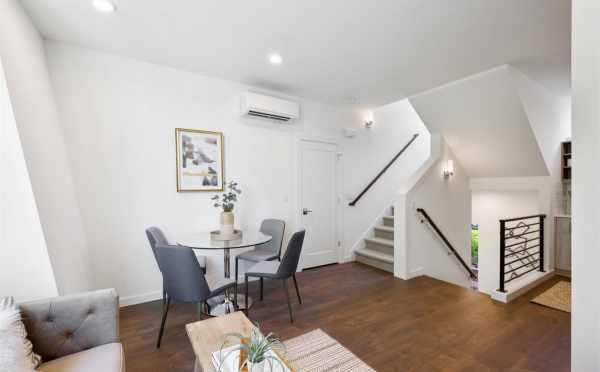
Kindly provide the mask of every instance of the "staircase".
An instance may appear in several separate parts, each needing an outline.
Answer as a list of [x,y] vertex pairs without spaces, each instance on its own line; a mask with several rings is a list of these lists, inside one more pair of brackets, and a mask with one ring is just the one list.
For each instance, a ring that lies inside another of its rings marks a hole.
[[394,251],[394,222],[393,209],[391,216],[383,216],[383,225],[377,226],[373,228],[374,237],[364,239],[365,243],[365,247],[355,250],[356,261],[393,273]]

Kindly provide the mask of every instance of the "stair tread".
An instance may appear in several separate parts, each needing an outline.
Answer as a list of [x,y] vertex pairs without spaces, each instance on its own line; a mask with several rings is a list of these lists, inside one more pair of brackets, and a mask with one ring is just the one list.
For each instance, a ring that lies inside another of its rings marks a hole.
[[365,242],[366,241],[378,244],[385,245],[392,247],[394,246],[394,241],[389,239],[382,238],[376,237],[372,237],[374,238],[365,238]]
[[384,231],[389,232],[394,232],[394,227],[389,226],[385,226],[381,225],[383,226],[376,226],[375,229],[376,230]]
[[394,260],[393,255],[386,254],[378,251],[373,250],[366,248],[361,248],[355,251],[355,253],[361,255],[374,259],[375,259],[392,264]]

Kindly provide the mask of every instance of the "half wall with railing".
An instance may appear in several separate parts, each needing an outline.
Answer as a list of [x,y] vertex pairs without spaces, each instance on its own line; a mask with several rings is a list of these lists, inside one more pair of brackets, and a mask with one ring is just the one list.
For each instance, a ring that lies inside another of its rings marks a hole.
[[500,220],[500,268],[499,287],[498,291],[502,292],[506,292],[506,285],[511,282],[524,276],[536,270],[542,272],[544,271],[544,230],[545,214],[533,215]]

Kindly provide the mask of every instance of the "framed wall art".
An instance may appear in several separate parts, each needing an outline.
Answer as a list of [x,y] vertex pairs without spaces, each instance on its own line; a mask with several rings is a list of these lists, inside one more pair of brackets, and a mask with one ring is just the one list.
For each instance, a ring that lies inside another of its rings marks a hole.
[[205,191],[222,191],[224,188],[224,152],[223,133],[200,130],[176,128],[175,132],[176,136],[176,156],[177,178],[177,191],[182,192]]

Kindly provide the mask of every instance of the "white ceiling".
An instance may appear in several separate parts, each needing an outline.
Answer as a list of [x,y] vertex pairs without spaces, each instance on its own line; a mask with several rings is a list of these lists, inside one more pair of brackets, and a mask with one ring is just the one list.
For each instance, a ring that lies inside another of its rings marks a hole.
[[502,177],[545,176],[549,175],[548,169],[517,90],[509,66],[504,66],[450,84],[410,98],[411,103],[427,127],[430,132],[441,133],[449,144],[458,160],[471,177]]
[[[551,85],[559,90],[568,88],[568,76],[557,77],[556,74],[569,74],[571,4],[570,0],[318,0],[255,0],[251,1],[213,0],[114,0],[118,11],[113,14],[102,14],[92,9],[91,0],[20,0],[45,37],[148,61],[331,103],[373,106],[391,102],[506,63],[522,63],[534,76],[540,69],[539,78],[564,82]],[[271,66],[266,61],[267,53],[278,51],[284,59],[282,66]],[[546,61],[559,61],[559,66],[547,68]]]

